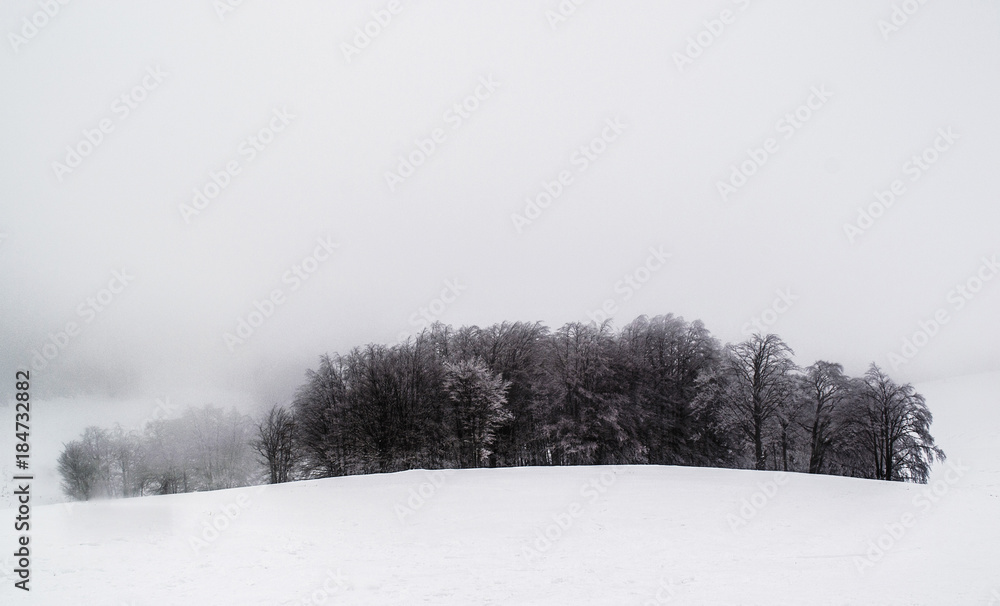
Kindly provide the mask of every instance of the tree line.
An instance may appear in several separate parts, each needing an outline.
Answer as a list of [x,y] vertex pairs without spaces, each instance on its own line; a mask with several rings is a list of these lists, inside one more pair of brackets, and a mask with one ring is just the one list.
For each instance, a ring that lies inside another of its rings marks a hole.
[[794,471],[926,483],[932,463],[945,457],[930,433],[932,416],[923,397],[911,385],[897,383],[873,362],[863,377],[846,376],[841,365],[821,360],[801,369],[793,361],[793,350],[776,334],[755,334],[740,343],[723,345],[699,322],[668,316],[640,317],[616,332],[609,323],[569,323],[553,332],[540,323],[506,322],[483,328],[434,324],[415,337],[396,345],[369,344],[342,355],[322,355],[287,407],[275,405],[258,420],[212,408],[190,409],[179,419],[149,422],[142,434],[88,428],[81,439],[66,445],[59,462],[65,493],[72,498],[157,494],[346,475],[426,469],[560,465],[651,464]]
[[926,482],[932,462],[945,458],[930,433],[932,416],[923,397],[908,384],[898,384],[873,363],[863,377],[848,377],[838,363],[819,361],[803,369],[795,365],[791,348],[776,334],[754,334],[744,342],[722,346],[701,323],[668,315],[638,318],[617,332],[607,323],[570,323],[553,332],[540,323],[501,323],[486,328],[434,325],[412,340],[393,346],[369,344],[341,356],[322,355],[317,369],[309,371],[289,410],[282,410],[295,461],[288,460],[299,477],[321,477],[422,468],[506,467],[532,465],[656,464],[801,471],[886,480]]

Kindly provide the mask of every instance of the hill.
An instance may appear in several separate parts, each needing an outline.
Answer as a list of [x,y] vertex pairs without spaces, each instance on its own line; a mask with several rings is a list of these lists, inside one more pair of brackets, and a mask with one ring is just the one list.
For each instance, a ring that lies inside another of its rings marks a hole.
[[[986,604],[1000,593],[1000,460],[997,452],[999,373],[919,385],[936,413],[934,432],[949,455],[949,463],[937,467],[928,486],[799,474],[653,466],[533,468],[402,473],[338,478],[215,492],[37,507],[33,512],[31,601],[12,588],[13,559],[4,561],[0,602],[11,604],[424,604],[704,604]],[[0,536],[5,554],[15,542],[8,523]]]

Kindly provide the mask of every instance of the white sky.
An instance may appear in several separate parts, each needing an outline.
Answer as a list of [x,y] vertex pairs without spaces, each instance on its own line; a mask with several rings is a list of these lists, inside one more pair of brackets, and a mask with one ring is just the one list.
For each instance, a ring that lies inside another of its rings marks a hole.
[[[350,63],[341,49],[388,2],[264,2],[249,0],[220,20],[210,0],[157,3],[70,3],[22,45],[10,41],[39,8],[35,1],[6,1],[1,12],[0,162],[0,365],[7,380],[71,320],[85,326],[33,380],[37,393],[92,416],[73,415],[60,430],[73,437],[84,423],[145,416],[160,397],[177,404],[236,403],[249,410],[289,397],[317,356],[414,330],[409,318],[438,297],[449,279],[466,287],[437,317],[452,326],[538,319],[555,328],[614,300],[618,327],[641,314],[676,314],[700,320],[723,342],[743,339],[742,326],[769,310],[780,289],[798,297],[770,326],[794,348],[800,365],[829,358],[858,375],[874,359],[903,381],[917,381],[1000,368],[999,278],[988,282],[960,311],[948,294],[1000,250],[997,169],[1000,152],[1000,2],[975,0],[926,3],[886,40],[878,26],[894,8],[888,1],[802,2],[653,2],[590,0],[554,29],[545,15],[558,1],[409,2]],[[285,303],[232,354],[222,338],[273,289],[282,289]],[[560,198],[519,235],[510,218],[565,169],[575,176]],[[852,245],[842,228],[898,178],[907,192]],[[715,184],[771,137],[779,150],[725,203]],[[177,209],[233,159],[242,172],[188,225]],[[384,175],[438,127],[446,135],[429,159],[391,193]],[[906,364],[893,370],[887,357],[941,308],[951,320]],[[682,72],[673,57],[726,8],[736,19]],[[59,182],[52,167],[106,118],[114,127],[95,150]],[[644,264],[650,247],[661,247],[673,256],[626,302],[615,283]],[[295,291],[281,276],[314,250],[321,236],[341,246]],[[914,183],[904,165],[950,127],[960,138]],[[283,107],[296,116],[252,161],[237,149]],[[570,158],[617,117],[625,131],[582,173]],[[499,85],[457,130],[444,113],[490,75]],[[833,95],[787,140],[777,122],[808,100],[814,86]],[[124,267],[135,279],[94,317],[77,311]],[[115,102],[157,67],[167,75],[126,118]]]

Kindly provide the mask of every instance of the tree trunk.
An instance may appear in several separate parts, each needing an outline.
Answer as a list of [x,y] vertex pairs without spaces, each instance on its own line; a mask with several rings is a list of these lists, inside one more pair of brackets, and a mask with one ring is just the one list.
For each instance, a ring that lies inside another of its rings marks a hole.
[[755,470],[766,470],[766,460],[763,448],[761,427],[760,424],[755,422],[754,433],[755,463]]

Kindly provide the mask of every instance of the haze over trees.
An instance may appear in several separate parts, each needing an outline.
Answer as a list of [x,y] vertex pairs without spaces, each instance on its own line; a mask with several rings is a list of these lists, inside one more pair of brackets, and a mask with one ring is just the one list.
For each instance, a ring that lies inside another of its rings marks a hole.
[[416,337],[394,346],[368,344],[341,355],[322,355],[287,407],[275,405],[258,419],[209,407],[188,410],[179,418],[150,421],[141,433],[88,428],[78,440],[66,444],[58,463],[65,493],[72,498],[122,497],[227,488],[250,484],[413,469],[620,464],[688,465],[833,474],[892,481],[926,482],[933,462],[945,459],[930,433],[932,417],[923,398],[908,384],[897,384],[873,363],[864,377],[846,377],[840,364],[820,360],[803,369],[794,364],[792,349],[776,334],[754,334],[743,342],[722,346],[701,323],[667,315],[638,318],[616,332],[609,323],[569,323],[553,332],[540,323],[506,322],[483,328],[433,325]]
[[72,499],[82,500],[177,493],[240,487],[253,484],[258,471],[252,457],[250,445],[252,424],[249,418],[232,410],[226,411],[211,406],[188,408],[179,418],[153,420],[147,423],[141,433],[137,431],[125,432],[118,426],[111,430],[88,426],[79,439],[66,444],[57,461],[64,493]]

